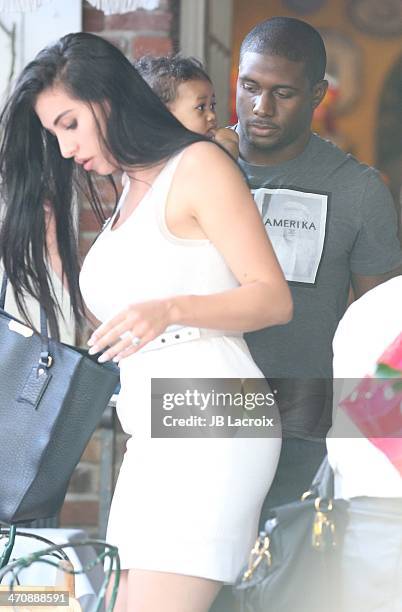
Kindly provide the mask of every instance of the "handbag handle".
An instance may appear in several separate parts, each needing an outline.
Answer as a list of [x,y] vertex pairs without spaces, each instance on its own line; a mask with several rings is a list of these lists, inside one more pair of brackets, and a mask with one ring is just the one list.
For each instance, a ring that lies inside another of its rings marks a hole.
[[328,460],[328,456],[326,455],[323,460],[318,469],[314,477],[313,481],[311,485],[311,490],[316,491],[320,497],[328,499],[334,497],[334,476],[332,468]]
[[[44,308],[40,304],[40,327],[41,349],[38,365],[38,370],[45,368],[47,369],[51,367],[53,360],[50,352],[47,317]],[[6,272],[4,271],[1,285],[0,296],[0,309],[4,311],[5,309],[5,302],[8,283],[8,278]]]
[[7,288],[7,277],[5,272],[4,271],[3,275],[0,293],[0,307],[3,311],[5,307],[6,292]]

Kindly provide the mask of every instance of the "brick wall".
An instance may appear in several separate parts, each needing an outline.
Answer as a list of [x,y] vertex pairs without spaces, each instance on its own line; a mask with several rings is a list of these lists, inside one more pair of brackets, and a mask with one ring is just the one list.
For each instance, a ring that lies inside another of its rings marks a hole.
[[[67,494],[60,515],[60,527],[81,528],[87,531],[91,537],[98,537],[104,534],[99,534],[100,502],[99,496],[101,475],[100,470],[100,464],[101,456],[108,451],[103,445],[101,429],[98,429],[92,437],[83,455],[72,476]],[[114,473],[114,480],[116,480],[125,449],[127,437],[117,423],[114,433],[115,451],[114,465],[110,466]]]
[[[176,35],[178,30],[177,21],[179,0],[160,0],[159,9],[152,11],[139,10],[121,15],[105,16],[103,12],[95,9],[85,1],[83,9],[83,30],[102,36],[117,46],[131,61],[145,54],[164,55],[177,48]],[[91,535],[98,536],[99,488],[100,471],[99,465],[102,449],[100,430],[96,431],[72,477],[60,518],[61,526],[83,528]],[[81,251],[84,256],[100,229],[98,223],[88,205],[83,203],[80,214]],[[105,212],[110,212],[114,204],[113,190],[108,186],[106,181],[102,181],[101,187]],[[116,470],[120,465],[125,445],[125,435],[117,428],[116,437]],[[116,177],[118,186],[120,177]]]
[[94,528],[96,536],[96,527],[98,522],[99,502],[98,498],[99,486],[99,465],[101,454],[101,444],[100,433],[98,430],[93,436],[82,457],[81,461],[77,467],[70,482],[69,490],[61,514],[61,524],[64,526],[78,526],[85,529],[90,528],[91,532]]
[[[117,46],[131,61],[146,54],[161,55],[168,54],[177,47],[176,38],[179,0],[160,0],[159,8],[153,11],[139,10],[123,14],[105,16],[102,11],[97,10],[88,3],[84,1],[83,12],[83,31],[91,32],[101,36]],[[80,219],[81,235],[81,253],[85,254],[99,231],[99,226],[87,204],[82,207]],[[103,201],[107,213],[114,206],[114,197],[111,189],[105,188]]]

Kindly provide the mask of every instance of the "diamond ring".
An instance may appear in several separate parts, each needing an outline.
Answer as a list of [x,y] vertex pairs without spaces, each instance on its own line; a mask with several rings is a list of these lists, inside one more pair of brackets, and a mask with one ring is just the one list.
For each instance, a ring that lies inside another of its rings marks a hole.
[[141,338],[135,335],[131,330],[128,330],[121,334],[121,339],[129,338],[133,346],[138,346],[141,342]]

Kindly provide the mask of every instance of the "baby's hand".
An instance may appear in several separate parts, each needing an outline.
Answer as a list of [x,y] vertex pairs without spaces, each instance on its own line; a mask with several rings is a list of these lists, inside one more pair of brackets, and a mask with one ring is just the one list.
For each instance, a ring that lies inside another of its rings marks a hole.
[[239,139],[237,133],[233,130],[229,128],[218,128],[215,133],[214,140],[224,147],[236,160],[239,155]]

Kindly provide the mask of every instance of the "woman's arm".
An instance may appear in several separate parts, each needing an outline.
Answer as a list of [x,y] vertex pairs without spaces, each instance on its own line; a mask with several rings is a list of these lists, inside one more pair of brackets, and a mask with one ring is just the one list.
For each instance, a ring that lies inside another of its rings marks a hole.
[[[200,228],[199,238],[207,238],[216,246],[240,284],[239,288],[208,296],[179,296],[171,300],[171,323],[230,330],[250,331],[264,327],[288,322],[292,314],[292,302],[289,289],[277,260],[256,206],[242,175],[233,162],[213,145],[206,143],[196,143],[184,154],[175,175],[167,206],[167,222],[169,227],[169,203],[177,201],[177,208],[183,207]],[[176,234],[175,228],[170,225],[170,230]],[[170,216],[174,222],[175,214]]]
[[94,352],[110,347],[103,356],[105,361],[114,357],[123,358],[139,349],[131,346],[128,332],[142,339],[139,348],[160,334],[171,324],[238,331],[249,331],[289,321],[292,315],[292,301],[289,289],[283,275],[250,192],[240,172],[232,160],[211,143],[197,143],[188,148],[184,154],[176,171],[168,198],[166,221],[171,232],[181,237],[200,239],[207,238],[216,246],[239,283],[239,287],[214,294],[178,296],[129,306],[121,313],[98,328],[90,339]]

